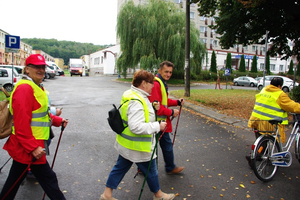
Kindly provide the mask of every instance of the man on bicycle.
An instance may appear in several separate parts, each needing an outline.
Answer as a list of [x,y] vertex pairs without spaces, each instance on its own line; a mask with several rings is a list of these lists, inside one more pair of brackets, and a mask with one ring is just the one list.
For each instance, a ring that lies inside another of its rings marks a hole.
[[[283,144],[285,141],[285,134],[284,129],[286,124],[288,124],[287,112],[300,113],[300,104],[295,102],[296,101],[291,100],[287,94],[281,90],[283,83],[283,79],[280,77],[274,77],[271,81],[270,85],[264,87],[260,93],[256,95],[256,100],[253,111],[250,118],[248,122],[248,126],[254,129],[255,135],[257,139],[261,134],[269,133],[273,132],[274,128],[268,121],[274,119],[280,120],[283,122],[278,125],[279,133]],[[246,158],[249,165],[251,160],[249,154]]]

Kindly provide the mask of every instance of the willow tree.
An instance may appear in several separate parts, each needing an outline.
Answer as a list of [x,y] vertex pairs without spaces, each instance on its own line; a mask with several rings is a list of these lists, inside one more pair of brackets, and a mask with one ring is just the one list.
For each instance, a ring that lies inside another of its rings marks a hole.
[[[127,69],[131,68],[135,69],[136,66],[140,65],[140,68],[150,70],[157,69],[161,61],[168,60],[174,63],[174,70],[184,73],[185,51],[185,13],[181,11],[175,3],[169,1],[153,0],[149,0],[148,4],[135,6],[132,1],[123,4],[118,15],[117,22],[117,35],[120,40],[120,44],[121,54],[117,61],[118,70],[126,77]],[[204,45],[199,41],[199,30],[191,23],[190,34],[190,48],[191,52],[190,67],[191,71],[195,72],[201,70],[202,66],[202,63],[205,59],[206,50]]]

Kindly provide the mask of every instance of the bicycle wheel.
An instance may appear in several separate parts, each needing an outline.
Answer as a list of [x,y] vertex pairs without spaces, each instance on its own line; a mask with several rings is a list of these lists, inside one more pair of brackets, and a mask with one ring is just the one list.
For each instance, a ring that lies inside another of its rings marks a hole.
[[297,133],[295,141],[295,155],[299,162],[300,164],[300,134],[298,133]]
[[[271,180],[274,176],[277,170],[277,166],[274,166],[270,158],[272,149],[274,145],[274,137],[266,135],[258,139],[257,144],[255,148],[252,156],[251,165],[254,172],[258,179],[259,179],[264,182],[267,182]],[[273,153],[279,152],[279,145],[277,141]]]

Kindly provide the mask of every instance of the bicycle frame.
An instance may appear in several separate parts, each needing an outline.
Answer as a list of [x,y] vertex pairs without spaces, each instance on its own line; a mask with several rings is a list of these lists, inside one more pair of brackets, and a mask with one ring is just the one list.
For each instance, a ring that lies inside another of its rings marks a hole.
[[[273,135],[268,134],[267,136],[271,137],[274,137],[274,143],[272,146],[271,154],[269,159],[271,160],[273,165],[278,166],[284,167],[288,167],[291,165],[292,161],[292,155],[290,151],[291,146],[297,135],[300,135],[300,133],[298,133],[299,129],[298,121],[295,121],[293,128],[287,142],[285,146],[283,146],[280,137],[278,126],[277,123],[275,129],[276,133],[277,134]],[[266,136],[267,135],[261,135],[255,142],[252,148],[253,152],[257,151],[258,144],[264,136],[265,138]],[[279,149],[277,153],[274,152],[276,144],[276,141],[279,145]],[[255,155],[251,153],[251,159],[254,159]],[[300,138],[298,136],[296,140]],[[270,148],[269,146],[265,149]]]

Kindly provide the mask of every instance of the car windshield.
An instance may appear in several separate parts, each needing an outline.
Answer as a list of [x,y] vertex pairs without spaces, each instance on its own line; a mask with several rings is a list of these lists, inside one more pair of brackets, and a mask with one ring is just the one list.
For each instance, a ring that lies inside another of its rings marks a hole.
[[83,66],[80,64],[71,64],[71,67],[77,68],[81,68]]

